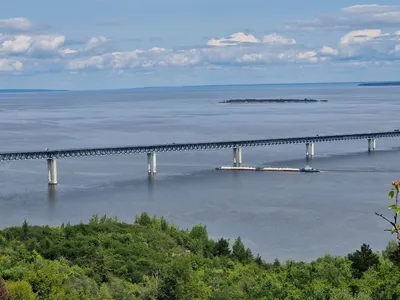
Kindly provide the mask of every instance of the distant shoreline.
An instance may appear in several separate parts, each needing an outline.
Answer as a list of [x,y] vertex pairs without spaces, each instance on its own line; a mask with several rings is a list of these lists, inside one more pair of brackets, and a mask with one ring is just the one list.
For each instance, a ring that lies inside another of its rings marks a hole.
[[400,86],[400,81],[396,81],[398,82],[379,82],[365,83],[361,83],[357,85],[359,86]]
[[66,92],[69,90],[59,90],[41,89],[0,89],[0,93],[24,93],[41,92],[39,93],[46,92]]
[[218,103],[229,104],[247,104],[266,103],[309,103],[324,102],[328,102],[328,100],[320,100],[310,99],[304,98],[306,99],[236,99],[221,101]]

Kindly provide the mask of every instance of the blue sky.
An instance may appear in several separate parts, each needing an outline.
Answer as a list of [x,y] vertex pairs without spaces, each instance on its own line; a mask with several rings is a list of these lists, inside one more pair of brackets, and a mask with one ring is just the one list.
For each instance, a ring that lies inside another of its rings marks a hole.
[[0,88],[54,88],[77,89],[122,88],[149,86],[254,83],[276,83],[397,80],[400,63],[400,7],[390,2],[337,0],[333,1],[263,0],[201,0],[75,0],[65,1],[43,0],[13,0],[2,3],[0,13]]

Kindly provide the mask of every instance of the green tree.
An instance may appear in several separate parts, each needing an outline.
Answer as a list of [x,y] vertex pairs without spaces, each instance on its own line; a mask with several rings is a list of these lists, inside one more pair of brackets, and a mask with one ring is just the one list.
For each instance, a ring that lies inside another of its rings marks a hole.
[[229,240],[223,239],[225,238],[220,238],[214,245],[213,249],[212,251],[214,256],[229,256],[231,253],[231,251],[229,247]]
[[29,227],[27,220],[24,220],[22,227],[22,229],[23,239],[27,239],[28,235]]
[[379,264],[379,257],[377,254],[373,253],[369,246],[370,245],[364,244],[361,246],[361,250],[357,250],[353,253],[348,255],[349,260],[353,263],[351,265],[353,277],[356,278],[361,278],[364,272],[366,272],[369,268],[380,265]]
[[138,218],[137,216],[136,222],[141,225],[144,226],[148,226],[152,223],[151,218],[146,212],[143,212]]
[[14,300],[35,300],[37,299],[37,295],[32,291],[32,287],[27,281],[23,280],[22,281],[12,282],[7,282],[7,285],[10,292],[11,299]]

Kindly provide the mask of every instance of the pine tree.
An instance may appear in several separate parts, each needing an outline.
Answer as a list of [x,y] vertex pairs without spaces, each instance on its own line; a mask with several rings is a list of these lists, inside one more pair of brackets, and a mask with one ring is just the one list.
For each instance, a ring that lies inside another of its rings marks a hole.
[[364,244],[361,246],[361,250],[357,250],[357,251],[353,253],[348,255],[349,260],[352,262],[351,266],[354,279],[355,278],[361,278],[364,272],[366,272],[370,267],[377,266],[379,263],[379,257],[377,254],[373,253],[369,246],[370,245]]

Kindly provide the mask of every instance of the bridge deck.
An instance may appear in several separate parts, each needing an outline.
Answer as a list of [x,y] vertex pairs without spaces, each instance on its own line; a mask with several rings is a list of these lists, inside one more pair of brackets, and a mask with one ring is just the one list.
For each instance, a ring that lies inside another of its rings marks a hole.
[[70,149],[66,149],[43,151],[13,152],[6,152],[0,153],[0,161],[26,160],[54,158],[68,158],[90,156],[116,155],[157,152],[188,151],[193,150],[201,150],[218,149],[240,147],[249,147],[275,145],[316,143],[325,142],[331,142],[349,140],[388,138],[400,137],[400,131],[392,131],[390,132],[382,132],[340,135],[316,136],[298,137],[274,139],[249,140],[233,141],[208,142],[194,143],[180,143],[140,146],[113,147],[93,148]]

